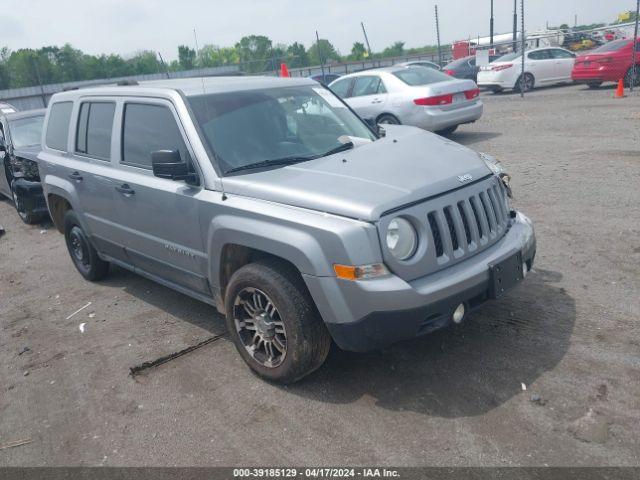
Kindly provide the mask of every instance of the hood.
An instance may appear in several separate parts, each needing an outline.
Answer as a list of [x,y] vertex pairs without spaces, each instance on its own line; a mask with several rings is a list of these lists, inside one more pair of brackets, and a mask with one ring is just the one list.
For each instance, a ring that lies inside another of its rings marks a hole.
[[13,153],[15,156],[23,158],[34,161],[37,161],[37,156],[41,150],[41,145],[36,145],[34,146],[29,146],[13,149]]
[[[477,180],[492,173],[474,151],[436,135],[413,127],[385,125],[386,137],[346,152],[298,164],[265,171],[222,178],[225,192],[368,221],[377,221],[384,212],[463,186],[463,181]],[[458,176],[467,176],[461,181]]]

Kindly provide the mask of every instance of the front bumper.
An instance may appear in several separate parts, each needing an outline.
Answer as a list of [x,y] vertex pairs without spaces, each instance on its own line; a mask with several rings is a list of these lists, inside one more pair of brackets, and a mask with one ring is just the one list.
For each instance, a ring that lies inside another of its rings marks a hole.
[[449,324],[452,312],[459,303],[465,303],[467,310],[472,310],[489,298],[490,278],[489,265],[513,251],[521,251],[525,262],[532,268],[536,250],[536,240],[531,220],[517,212],[508,232],[492,247],[456,265],[410,282],[405,281],[394,275],[372,280],[353,282],[330,277],[304,276],[308,288],[335,342],[343,349],[360,352],[377,349],[396,342],[425,334]]
[[25,211],[31,212],[34,214],[48,214],[48,210],[43,193],[42,184],[39,182],[30,181],[23,178],[16,178],[13,183],[13,187],[17,195],[19,196],[21,205]]

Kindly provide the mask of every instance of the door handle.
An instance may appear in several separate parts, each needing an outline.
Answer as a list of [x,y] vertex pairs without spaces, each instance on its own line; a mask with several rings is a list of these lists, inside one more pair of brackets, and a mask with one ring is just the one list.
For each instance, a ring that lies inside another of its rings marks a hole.
[[382,103],[382,100],[378,99],[375,99],[370,103],[374,104],[378,104]]
[[76,171],[68,175],[69,178],[75,181],[82,181],[83,179],[83,177]]
[[135,194],[135,190],[131,189],[129,185],[125,183],[120,186],[115,187],[116,191],[126,196],[130,196]]

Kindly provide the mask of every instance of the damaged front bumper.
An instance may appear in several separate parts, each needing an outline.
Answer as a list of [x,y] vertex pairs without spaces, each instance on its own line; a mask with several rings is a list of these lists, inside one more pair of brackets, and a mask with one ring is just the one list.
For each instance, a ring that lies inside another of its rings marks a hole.
[[42,186],[40,182],[27,180],[26,178],[16,178],[13,182],[12,189],[20,204],[20,208],[24,211],[34,214],[48,214],[48,210],[44,196]]

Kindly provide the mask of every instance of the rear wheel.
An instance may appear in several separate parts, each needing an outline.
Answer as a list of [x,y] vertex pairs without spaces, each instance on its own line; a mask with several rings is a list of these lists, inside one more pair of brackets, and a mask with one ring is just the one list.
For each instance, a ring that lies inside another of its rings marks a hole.
[[633,87],[640,86],[640,67],[636,65],[635,70],[635,80],[634,82],[633,79],[634,68],[629,68],[629,69],[626,74],[624,80],[624,84],[627,88],[631,86],[632,82],[633,81]]
[[27,224],[34,224],[42,219],[42,215],[35,213],[31,210],[26,207],[25,203],[16,189],[15,182],[12,182],[11,187],[13,201],[17,212],[22,221]]
[[398,118],[391,114],[383,114],[378,117],[377,122],[379,124],[383,124],[398,125],[402,124]]
[[225,303],[227,327],[238,351],[247,365],[261,377],[281,383],[292,383],[313,372],[322,365],[328,354],[331,343],[331,338],[298,272],[282,262],[275,260],[265,260],[244,266],[234,273],[226,290]]
[[64,220],[64,228],[66,244],[70,255],[75,266],[79,272],[86,280],[95,281],[102,279],[108,274],[109,267],[109,263],[100,259],[96,250],[90,243],[78,220],[76,213],[72,210],[68,210],[65,215]]
[[439,134],[437,135],[445,136],[449,135],[453,133],[458,129],[459,125],[455,125],[455,126],[448,127],[444,129],[436,131],[435,133]]
[[529,73],[524,73],[526,74],[520,76],[517,82],[516,81],[515,91],[520,92],[527,92],[533,90],[535,86],[535,79],[533,75]]
[[587,84],[588,88],[592,89],[596,89],[600,87],[601,86],[603,82],[597,82],[593,81],[595,82],[588,82]]

